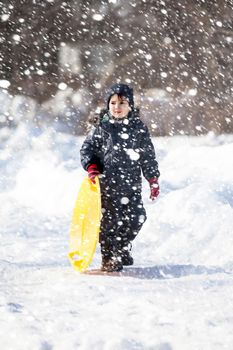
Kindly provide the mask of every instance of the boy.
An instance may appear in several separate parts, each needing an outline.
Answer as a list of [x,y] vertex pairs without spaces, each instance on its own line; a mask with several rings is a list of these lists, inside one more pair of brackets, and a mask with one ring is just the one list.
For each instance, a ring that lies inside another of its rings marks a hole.
[[124,265],[128,266],[133,264],[133,258],[130,253],[131,247],[131,243],[137,235],[146,219],[146,213],[143,205],[141,196],[142,186],[141,172],[148,181],[150,186],[151,193],[150,197],[153,201],[159,194],[159,190],[158,179],[160,175],[153,145],[147,128],[141,120],[139,116],[139,112],[134,107],[133,89],[125,84],[115,84],[109,90],[107,96],[107,109],[102,110],[91,132],[86,138],[81,149],[81,162],[91,180],[95,183],[95,177],[100,175],[100,179],[102,210],[102,216],[100,232],[100,242],[102,258],[102,263],[101,270],[110,272],[122,270]]

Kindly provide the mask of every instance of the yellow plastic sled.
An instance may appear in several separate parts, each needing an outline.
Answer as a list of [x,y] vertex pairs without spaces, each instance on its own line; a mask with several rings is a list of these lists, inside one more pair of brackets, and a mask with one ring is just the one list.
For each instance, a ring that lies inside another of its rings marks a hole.
[[70,232],[69,260],[74,269],[80,272],[84,272],[91,262],[96,249],[97,241],[98,243],[101,215],[101,201],[99,181],[98,177],[95,178],[96,184],[93,184],[87,176],[83,181],[79,190],[73,214]]

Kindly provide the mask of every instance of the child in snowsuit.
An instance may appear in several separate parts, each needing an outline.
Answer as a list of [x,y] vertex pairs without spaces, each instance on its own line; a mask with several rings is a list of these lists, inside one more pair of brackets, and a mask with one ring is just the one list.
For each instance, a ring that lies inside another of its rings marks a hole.
[[133,265],[133,259],[130,253],[131,247],[131,243],[137,235],[146,219],[146,213],[141,199],[142,183],[141,172],[148,181],[150,186],[151,194],[150,198],[153,200],[158,196],[159,190],[158,179],[160,175],[153,145],[147,128],[141,120],[138,111],[134,107],[133,89],[125,84],[115,84],[109,89],[107,97],[107,109],[102,110],[95,123],[92,130],[86,138],[81,149],[81,163],[92,181],[95,182],[95,177],[99,175],[101,191],[102,211],[102,216],[100,232],[100,242],[102,258],[102,263],[101,270],[110,272],[123,270],[123,265]]

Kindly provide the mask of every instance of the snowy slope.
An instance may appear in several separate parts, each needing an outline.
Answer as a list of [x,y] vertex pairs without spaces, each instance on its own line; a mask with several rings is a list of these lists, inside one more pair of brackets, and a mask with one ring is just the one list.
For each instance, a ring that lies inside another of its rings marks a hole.
[[[144,182],[143,193],[148,219],[134,245],[135,266],[129,269],[120,277],[81,275],[71,269],[67,261],[68,235],[73,206],[81,180],[85,174],[79,164],[79,149],[83,139],[55,132],[51,129],[39,130],[22,124],[13,131],[0,129],[0,225],[1,229],[0,262],[0,350],[74,350],[78,349],[135,350],[141,349],[160,350],[233,349],[233,234],[233,135],[216,136],[212,134],[202,137],[179,137],[154,139],[161,170],[161,196],[155,203],[150,203],[148,184]],[[101,261],[98,247],[92,266],[97,267]]]

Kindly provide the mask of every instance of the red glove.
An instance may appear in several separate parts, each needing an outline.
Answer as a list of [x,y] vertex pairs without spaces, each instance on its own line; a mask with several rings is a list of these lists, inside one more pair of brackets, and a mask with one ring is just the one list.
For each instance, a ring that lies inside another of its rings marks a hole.
[[100,175],[100,173],[96,164],[92,164],[90,165],[89,165],[87,169],[88,173],[88,176],[93,184],[95,184],[95,177]]
[[151,194],[150,195],[150,199],[154,200],[158,197],[159,193],[159,189],[158,178],[154,177],[155,178],[152,178],[148,180],[150,185]]

